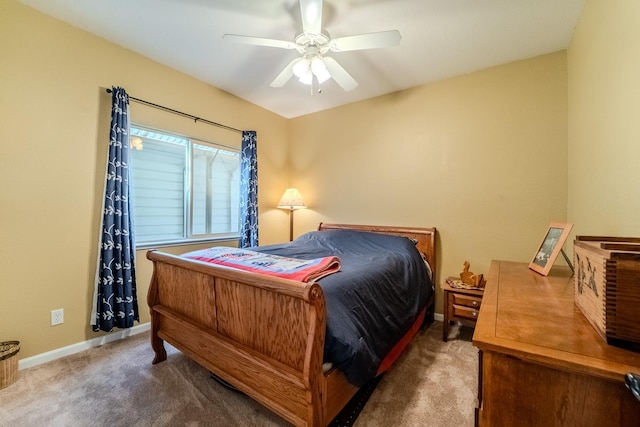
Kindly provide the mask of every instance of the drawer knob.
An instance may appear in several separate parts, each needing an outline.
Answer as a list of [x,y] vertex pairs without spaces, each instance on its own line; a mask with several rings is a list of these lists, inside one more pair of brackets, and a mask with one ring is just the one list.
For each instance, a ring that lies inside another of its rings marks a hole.
[[478,313],[477,311],[473,311],[472,314],[473,317],[477,317]]
[[473,302],[472,300],[472,306],[476,307],[478,306],[478,302],[474,300]]

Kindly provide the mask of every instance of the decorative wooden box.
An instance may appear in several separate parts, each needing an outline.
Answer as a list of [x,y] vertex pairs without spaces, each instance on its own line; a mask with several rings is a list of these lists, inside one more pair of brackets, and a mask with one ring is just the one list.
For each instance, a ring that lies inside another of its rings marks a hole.
[[604,340],[609,344],[624,347],[638,347],[640,343],[640,238],[607,237],[595,236],[577,236],[574,242],[575,281],[575,303]]

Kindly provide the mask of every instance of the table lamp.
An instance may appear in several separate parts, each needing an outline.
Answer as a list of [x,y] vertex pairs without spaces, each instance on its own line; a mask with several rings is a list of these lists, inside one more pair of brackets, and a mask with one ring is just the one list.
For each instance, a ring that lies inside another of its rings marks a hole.
[[296,188],[287,188],[281,198],[277,205],[278,208],[285,209],[289,209],[290,229],[290,241],[294,240],[293,239],[293,211],[299,209],[305,209],[306,206],[298,189]]

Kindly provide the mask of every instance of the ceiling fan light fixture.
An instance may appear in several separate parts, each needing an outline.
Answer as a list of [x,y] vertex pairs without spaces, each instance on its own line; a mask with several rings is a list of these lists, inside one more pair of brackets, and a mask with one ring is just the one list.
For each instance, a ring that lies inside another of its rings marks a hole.
[[294,65],[292,70],[294,75],[298,78],[300,82],[306,85],[313,85],[314,76],[319,84],[323,83],[332,77],[327,69],[323,58],[319,55],[311,55],[313,56],[304,57]]
[[323,58],[319,56],[317,56],[312,59],[311,64],[311,69],[313,73],[316,77],[319,83],[322,83],[328,80],[331,76],[325,65]]
[[304,77],[309,71],[310,67],[310,61],[306,57],[301,59],[293,66],[292,72],[293,70],[294,75],[300,79]]
[[311,70],[309,69],[308,68],[307,72],[300,77],[299,76],[299,81],[304,84],[307,85],[312,85],[313,79],[313,74]]

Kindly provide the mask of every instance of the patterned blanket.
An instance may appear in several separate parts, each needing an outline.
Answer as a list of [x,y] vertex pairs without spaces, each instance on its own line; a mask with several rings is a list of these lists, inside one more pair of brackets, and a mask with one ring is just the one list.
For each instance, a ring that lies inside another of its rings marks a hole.
[[331,256],[307,260],[285,257],[271,254],[267,254],[239,248],[225,247],[213,247],[207,249],[191,252],[181,256],[187,258],[212,263],[234,268],[303,282],[307,282],[319,279],[340,270],[341,266],[339,257]]

